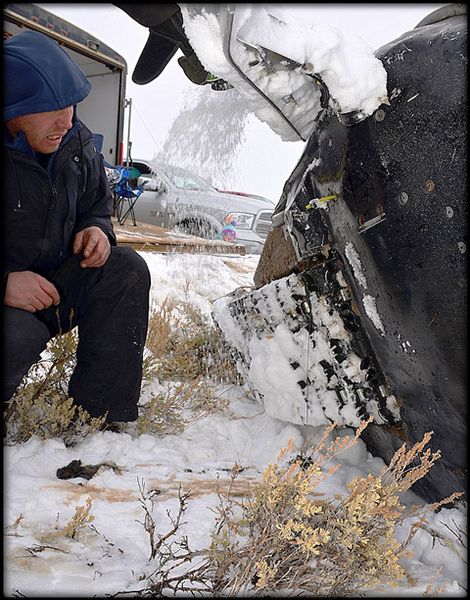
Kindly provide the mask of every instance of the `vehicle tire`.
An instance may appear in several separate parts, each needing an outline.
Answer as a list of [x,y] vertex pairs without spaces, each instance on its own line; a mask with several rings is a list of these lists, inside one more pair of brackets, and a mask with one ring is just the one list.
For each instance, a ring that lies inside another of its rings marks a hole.
[[187,219],[178,224],[177,229],[183,233],[200,237],[207,239],[214,239],[217,233],[217,231],[213,225],[207,221],[193,218],[194,219]]

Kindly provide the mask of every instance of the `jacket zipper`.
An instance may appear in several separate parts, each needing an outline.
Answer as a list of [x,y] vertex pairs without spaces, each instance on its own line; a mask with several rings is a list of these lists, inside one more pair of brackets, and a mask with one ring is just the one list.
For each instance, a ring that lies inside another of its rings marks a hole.
[[62,258],[63,256],[63,233],[60,226],[60,209],[58,205],[58,195],[56,186],[51,182],[51,187],[54,205],[56,206],[57,217],[58,237],[61,241],[59,252],[59,257]]

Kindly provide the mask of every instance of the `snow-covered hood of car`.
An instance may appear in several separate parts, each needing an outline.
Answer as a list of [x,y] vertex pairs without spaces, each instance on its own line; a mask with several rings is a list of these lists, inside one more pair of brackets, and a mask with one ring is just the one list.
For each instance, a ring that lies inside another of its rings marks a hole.
[[341,115],[354,114],[356,123],[371,114],[383,103],[388,103],[386,82],[387,76],[381,61],[375,58],[372,48],[361,38],[352,34],[346,38],[338,29],[315,22],[313,4],[309,12],[309,19],[297,20],[292,7],[280,5],[180,4],[186,34],[200,60],[206,68],[232,84],[248,104],[252,111],[286,141],[306,140],[310,136],[325,105],[325,85],[328,107]]
[[180,201],[192,201],[218,208],[228,212],[242,212],[252,214],[256,214],[261,210],[270,211],[274,211],[274,203],[269,204],[265,201],[248,196],[242,196],[235,194],[213,191],[178,190],[176,187],[175,192],[180,194]]

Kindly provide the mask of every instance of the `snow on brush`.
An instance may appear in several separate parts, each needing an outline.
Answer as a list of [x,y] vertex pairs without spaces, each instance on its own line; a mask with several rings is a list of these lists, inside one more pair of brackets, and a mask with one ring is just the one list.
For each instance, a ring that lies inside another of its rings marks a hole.
[[[187,535],[191,549],[207,548],[214,521],[213,509],[218,503],[217,488],[229,485],[231,468],[237,463],[243,470],[237,481],[241,491],[259,480],[263,470],[292,439],[295,452],[316,443],[324,427],[296,426],[267,413],[244,387],[222,386],[216,394],[224,394],[228,401],[227,409],[190,424],[182,433],[163,436],[131,433],[98,432],[90,435],[74,446],[67,447],[60,438],[41,441],[35,437],[24,443],[4,448],[4,462],[4,596],[42,597],[101,597],[122,592],[134,593],[145,588],[146,578],[156,567],[150,559],[149,537],[142,524],[145,516],[140,503],[139,480],[147,491],[158,490],[153,499],[153,517],[161,534],[171,529],[167,511],[176,516],[178,486],[193,491],[180,533]],[[141,252],[152,275],[151,301],[159,304],[166,298],[192,303],[210,319],[213,301],[241,286],[251,286],[259,256],[216,256]],[[415,586],[405,582],[389,591],[398,596],[422,596],[429,584],[446,587],[444,595],[464,596],[466,570],[464,562],[446,546],[420,530],[411,544],[414,554],[405,564],[417,582]],[[383,461],[370,455],[360,441],[337,460],[342,467],[317,490],[326,495],[345,492],[347,483],[354,477],[377,474],[384,465]],[[74,539],[55,534],[71,520],[77,506],[84,506],[88,497],[92,500],[93,523],[80,531]],[[117,467],[99,470],[92,478],[57,479],[56,470],[77,459],[86,464],[108,463]],[[465,527],[465,518],[461,509],[454,508],[431,515],[429,524],[445,536],[448,527]],[[406,503],[421,503],[414,493],[408,492],[402,500]],[[352,434],[352,428],[339,428],[337,435]],[[403,539],[407,532],[399,530],[396,535]]]
[[[381,62],[376,58],[370,45],[354,33],[344,32],[316,21],[314,9],[309,16],[303,14],[302,19],[296,18],[295,12],[280,5],[205,5],[183,4],[181,7],[185,31],[202,64],[210,71],[227,80],[244,98],[252,111],[285,141],[306,140],[313,130],[321,108],[321,90],[312,77],[320,78],[327,87],[333,109],[342,114],[357,112],[364,118],[370,115],[383,103],[387,103],[386,72]],[[246,80],[246,76],[274,102],[276,110]],[[294,125],[295,130],[283,117],[280,112]],[[239,69],[234,68],[232,58]]]

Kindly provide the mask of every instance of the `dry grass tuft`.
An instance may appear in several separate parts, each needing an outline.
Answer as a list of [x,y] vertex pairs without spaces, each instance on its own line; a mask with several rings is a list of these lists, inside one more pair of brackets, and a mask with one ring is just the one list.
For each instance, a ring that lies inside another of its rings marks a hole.
[[190,424],[208,415],[221,411],[227,406],[227,402],[223,397],[215,395],[213,388],[204,378],[200,378],[192,381],[182,381],[175,384],[170,384],[165,392],[153,394],[145,404],[139,404],[139,417],[136,424],[138,434],[153,433],[159,435],[175,434],[181,432]]
[[84,409],[73,404],[73,399],[68,397],[67,387],[70,376],[75,364],[77,337],[74,329],[69,332],[52,339],[47,348],[50,358],[42,360],[33,366],[4,411],[5,443],[9,445],[25,442],[34,435],[43,440],[61,436],[70,443],[102,427],[106,417],[94,418]]
[[71,539],[76,539],[79,532],[85,528],[94,521],[94,516],[91,511],[92,507],[92,499],[89,495],[86,499],[84,506],[79,505],[75,507],[75,511],[74,514],[67,524],[56,533],[57,536],[64,536]]
[[234,362],[223,338],[219,332],[196,307],[187,302],[176,303],[168,298],[152,310],[149,320],[149,326],[146,345],[151,354],[144,362],[144,379],[149,380],[154,377],[164,380],[195,380],[202,376],[209,377],[213,382],[239,384],[241,381]]

